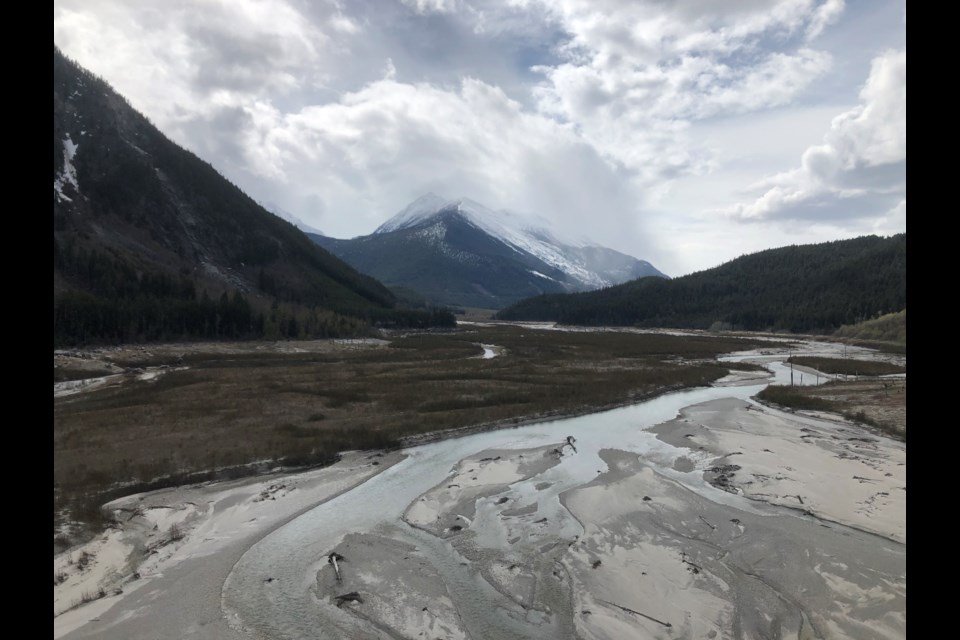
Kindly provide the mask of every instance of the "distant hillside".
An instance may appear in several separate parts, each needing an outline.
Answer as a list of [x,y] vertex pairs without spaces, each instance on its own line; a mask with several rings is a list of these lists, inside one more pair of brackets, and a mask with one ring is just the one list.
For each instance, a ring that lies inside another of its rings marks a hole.
[[399,324],[453,323],[452,315],[397,310],[395,296],[378,281],[359,272],[317,246],[291,224],[266,211],[206,163],[169,140],[107,84],[61,54],[54,48],[54,152],[53,175],[55,343],[60,344],[189,338],[350,335],[364,330],[368,323]]
[[906,344],[906,309],[899,312],[887,314],[857,324],[841,326],[835,333],[837,336],[862,340],[881,341],[886,341]]
[[560,239],[548,229],[549,223],[501,211],[494,211],[466,198],[450,200],[428,193],[410,204],[370,235],[344,240],[309,234],[313,240],[364,273],[370,274],[393,288],[413,289],[429,300],[438,303],[498,309],[531,295],[588,290],[619,283],[644,275],[666,277],[647,262],[593,243]]
[[845,324],[851,324],[906,308],[906,234],[900,234],[889,238],[870,236],[819,244],[783,247],[743,256],[715,268],[671,280],[643,278],[617,286],[586,293],[538,296],[520,302],[498,313],[500,319],[554,321],[569,324],[592,325],[633,325],[645,327],[712,328],[755,330],[832,331]]

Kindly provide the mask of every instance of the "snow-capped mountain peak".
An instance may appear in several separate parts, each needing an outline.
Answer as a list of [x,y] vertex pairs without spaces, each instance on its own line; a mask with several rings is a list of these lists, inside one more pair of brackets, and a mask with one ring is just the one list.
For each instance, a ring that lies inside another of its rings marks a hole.
[[430,192],[415,200],[376,229],[374,233],[386,233],[414,226],[436,214],[451,201]]
[[[578,287],[595,288],[612,285],[631,278],[636,269],[627,268],[623,265],[613,271],[604,265],[616,254],[620,258],[613,260],[619,263],[625,260],[646,265],[652,274],[662,275],[647,263],[603,247],[587,238],[570,239],[560,236],[552,229],[550,221],[542,216],[522,215],[503,209],[495,211],[476,201],[466,197],[461,197],[450,200],[431,192],[421,196],[376,229],[374,235],[389,233],[418,226],[444,214],[454,213],[473,226],[521,253],[528,254],[566,274]],[[606,258],[600,258],[599,253],[603,253]]]

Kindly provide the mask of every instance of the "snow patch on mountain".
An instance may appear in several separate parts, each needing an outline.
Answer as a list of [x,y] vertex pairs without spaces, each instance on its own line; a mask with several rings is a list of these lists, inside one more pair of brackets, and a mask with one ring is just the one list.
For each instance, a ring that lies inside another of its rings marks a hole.
[[541,278],[553,281],[557,281],[555,279],[550,277],[535,270],[531,270],[530,273]]
[[72,202],[71,198],[63,193],[63,187],[67,184],[71,184],[79,194],[79,186],[74,165],[73,160],[76,155],[79,145],[73,142],[68,133],[63,142],[64,165],[61,173],[54,179],[54,190],[59,200],[62,201]]
[[260,205],[268,211],[278,217],[292,224],[305,233],[311,233],[319,235],[325,235],[322,231],[304,222],[297,216],[271,202],[264,202]]
[[446,241],[447,227],[439,221],[431,225],[423,227],[414,232],[412,237],[416,238],[424,242],[427,246],[432,246],[439,250],[444,256],[465,264],[480,264],[480,259],[475,254],[460,250],[453,247]]
[[414,201],[375,230],[374,233],[385,233],[414,226],[438,213],[450,201],[430,192]]

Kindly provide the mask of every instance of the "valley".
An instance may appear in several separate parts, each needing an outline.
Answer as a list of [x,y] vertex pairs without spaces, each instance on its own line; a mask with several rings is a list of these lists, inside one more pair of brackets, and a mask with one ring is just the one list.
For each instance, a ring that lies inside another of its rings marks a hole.
[[[233,377],[231,394],[251,395],[254,381],[301,385],[341,368],[340,393],[357,392],[338,409],[335,392],[312,401],[280,388],[260,391],[279,416],[319,410],[345,428],[344,410],[358,419],[390,425],[400,449],[345,454],[338,463],[305,472],[273,467],[268,475],[222,482],[200,482],[117,499],[103,510],[114,523],[91,543],[87,568],[76,570],[80,547],[54,558],[66,578],[58,593],[57,637],[183,637],[195,634],[213,638],[278,637],[417,637],[422,633],[471,638],[621,637],[628,633],[675,639],[717,631],[718,637],[778,634],[816,638],[904,637],[905,444],[836,416],[768,408],[750,399],[771,382],[790,384],[787,356],[834,357],[845,348],[837,343],[765,337],[735,339],[692,332],[557,331],[541,327],[476,325],[445,335],[409,335],[382,341],[198,345],[194,354],[177,345],[117,349],[109,359],[117,366],[157,367],[174,358],[185,370],[168,372],[153,383],[135,379],[56,400],[65,424],[93,407],[98,394],[113,393],[129,411],[146,411],[145,392],[177,393],[149,385],[190,372]],[[490,419],[449,431],[407,430],[389,420],[389,394],[363,398],[349,380],[383,375],[398,364],[423,369],[437,406],[418,406],[421,418],[440,413],[447,427],[457,426],[458,401]],[[525,410],[504,400],[497,380],[506,381],[521,394],[545,387],[553,376],[556,388]],[[903,357],[847,346],[849,357],[903,364]],[[453,396],[442,369],[470,382],[471,392]],[[538,377],[529,360],[535,352],[555,372]],[[104,596],[71,610],[70,602],[105,586]],[[588,370],[598,386],[574,392]],[[326,555],[340,553],[339,582]],[[825,473],[832,477],[830,493],[818,492]],[[355,592],[357,600],[338,603],[335,597]],[[192,611],[175,624],[170,612]]]
[[[906,18],[902,4],[811,0],[768,3],[395,1],[130,3],[54,0],[52,328],[53,636],[70,640],[905,640],[907,631]],[[913,623],[939,619],[914,610]]]
[[[702,335],[687,337],[663,334],[567,333],[508,326],[468,326],[455,332],[396,334],[387,339],[264,342],[180,343],[60,351],[54,355],[54,418],[54,507],[63,546],[86,529],[84,521],[102,524],[97,505],[119,493],[210,478],[253,474],[276,466],[330,463],[341,450],[394,446],[442,430],[487,428],[618,405],[671,389],[706,384],[727,372],[712,360],[717,354],[754,345],[750,340]],[[485,345],[502,355],[485,360]]]

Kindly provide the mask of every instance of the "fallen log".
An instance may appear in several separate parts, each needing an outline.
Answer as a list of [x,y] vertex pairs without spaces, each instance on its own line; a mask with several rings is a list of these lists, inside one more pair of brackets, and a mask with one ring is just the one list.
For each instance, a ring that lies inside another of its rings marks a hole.
[[698,574],[702,571],[702,567],[686,559],[686,555],[685,552],[682,552],[681,561],[686,564],[692,569],[690,569],[694,574]]
[[606,600],[598,599],[601,602],[618,608],[626,612],[640,616],[657,623],[669,628],[673,626],[671,623],[662,621],[646,614],[639,612]]
[[359,593],[354,591],[349,593],[339,595],[334,598],[338,607],[340,607],[347,602],[352,602],[363,603],[363,599],[361,597]]
[[340,561],[346,559],[341,555],[335,552],[331,552],[328,557],[328,563],[332,565],[334,569],[336,575],[336,579],[338,583],[342,581],[342,578],[338,563]]

